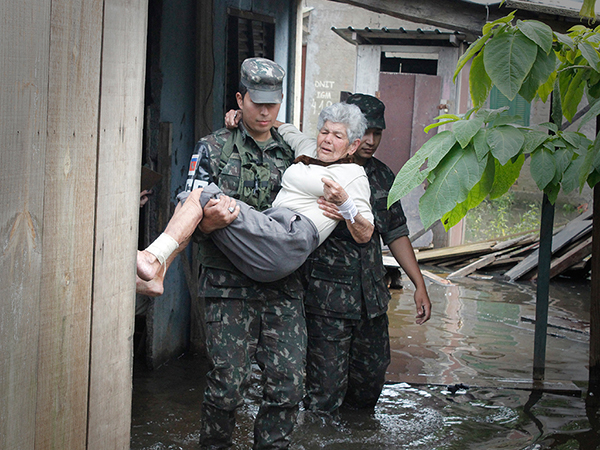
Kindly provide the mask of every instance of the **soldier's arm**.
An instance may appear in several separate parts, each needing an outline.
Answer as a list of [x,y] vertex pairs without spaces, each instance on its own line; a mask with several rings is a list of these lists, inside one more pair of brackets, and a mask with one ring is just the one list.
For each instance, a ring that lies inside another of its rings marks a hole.
[[411,243],[408,236],[403,236],[391,242],[388,246],[392,254],[404,271],[408,276],[415,286],[415,290],[414,299],[417,313],[416,318],[416,323],[420,325],[426,322],[431,317],[431,304],[423,277],[421,272]]

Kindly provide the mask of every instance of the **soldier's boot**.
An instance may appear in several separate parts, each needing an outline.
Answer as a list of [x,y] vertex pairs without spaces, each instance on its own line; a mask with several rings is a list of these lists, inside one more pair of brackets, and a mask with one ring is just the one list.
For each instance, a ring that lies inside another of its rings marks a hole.
[[201,420],[201,434],[199,442],[201,450],[218,450],[231,448],[232,444],[232,436],[235,426],[235,411],[228,411],[219,409],[213,406],[204,404],[202,407]]

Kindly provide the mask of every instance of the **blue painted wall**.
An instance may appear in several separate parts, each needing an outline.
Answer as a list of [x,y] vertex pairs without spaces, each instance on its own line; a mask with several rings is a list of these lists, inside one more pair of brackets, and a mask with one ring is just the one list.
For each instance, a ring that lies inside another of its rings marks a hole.
[[[175,206],[177,193],[181,191],[185,183],[189,158],[194,146],[194,128],[195,106],[194,100],[195,84],[195,0],[163,0],[160,53],[160,63],[162,82],[160,105],[160,122],[172,122],[171,186],[170,184],[171,202]],[[152,360],[155,367],[185,351],[188,347],[190,324],[190,297],[182,266],[182,259],[178,256],[170,267],[164,282],[164,294],[154,300],[153,309],[151,344]]]

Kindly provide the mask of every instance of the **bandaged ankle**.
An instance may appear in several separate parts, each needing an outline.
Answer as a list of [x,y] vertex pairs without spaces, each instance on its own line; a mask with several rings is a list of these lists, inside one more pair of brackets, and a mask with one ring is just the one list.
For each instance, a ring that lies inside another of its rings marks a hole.
[[165,262],[171,255],[179,246],[179,243],[172,237],[165,233],[163,233],[151,244],[146,248],[146,252],[147,251],[155,256],[162,266],[165,266],[166,270]]
[[354,224],[354,217],[359,213],[353,200],[349,197],[342,205],[338,206],[339,212],[343,216],[345,220],[350,220]]

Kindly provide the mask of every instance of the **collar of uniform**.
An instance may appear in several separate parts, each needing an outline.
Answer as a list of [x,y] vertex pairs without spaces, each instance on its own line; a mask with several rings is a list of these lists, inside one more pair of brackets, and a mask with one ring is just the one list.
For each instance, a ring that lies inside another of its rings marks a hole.
[[[281,151],[281,157],[293,159],[295,154],[273,126],[270,131],[273,139],[273,142],[264,147],[263,152],[277,151]],[[244,146],[249,143],[249,145],[258,149],[259,147],[255,140],[248,132],[242,122],[240,122],[237,129],[231,130],[235,145],[240,149],[248,148]]]
[[[281,146],[285,144],[285,142],[273,126],[270,130],[272,138],[275,142],[265,147],[265,151],[269,149],[276,143],[276,145]],[[254,138],[250,135],[242,122],[239,122],[238,128],[240,132],[240,136],[244,141],[245,144],[249,140],[253,142],[258,147]]]

